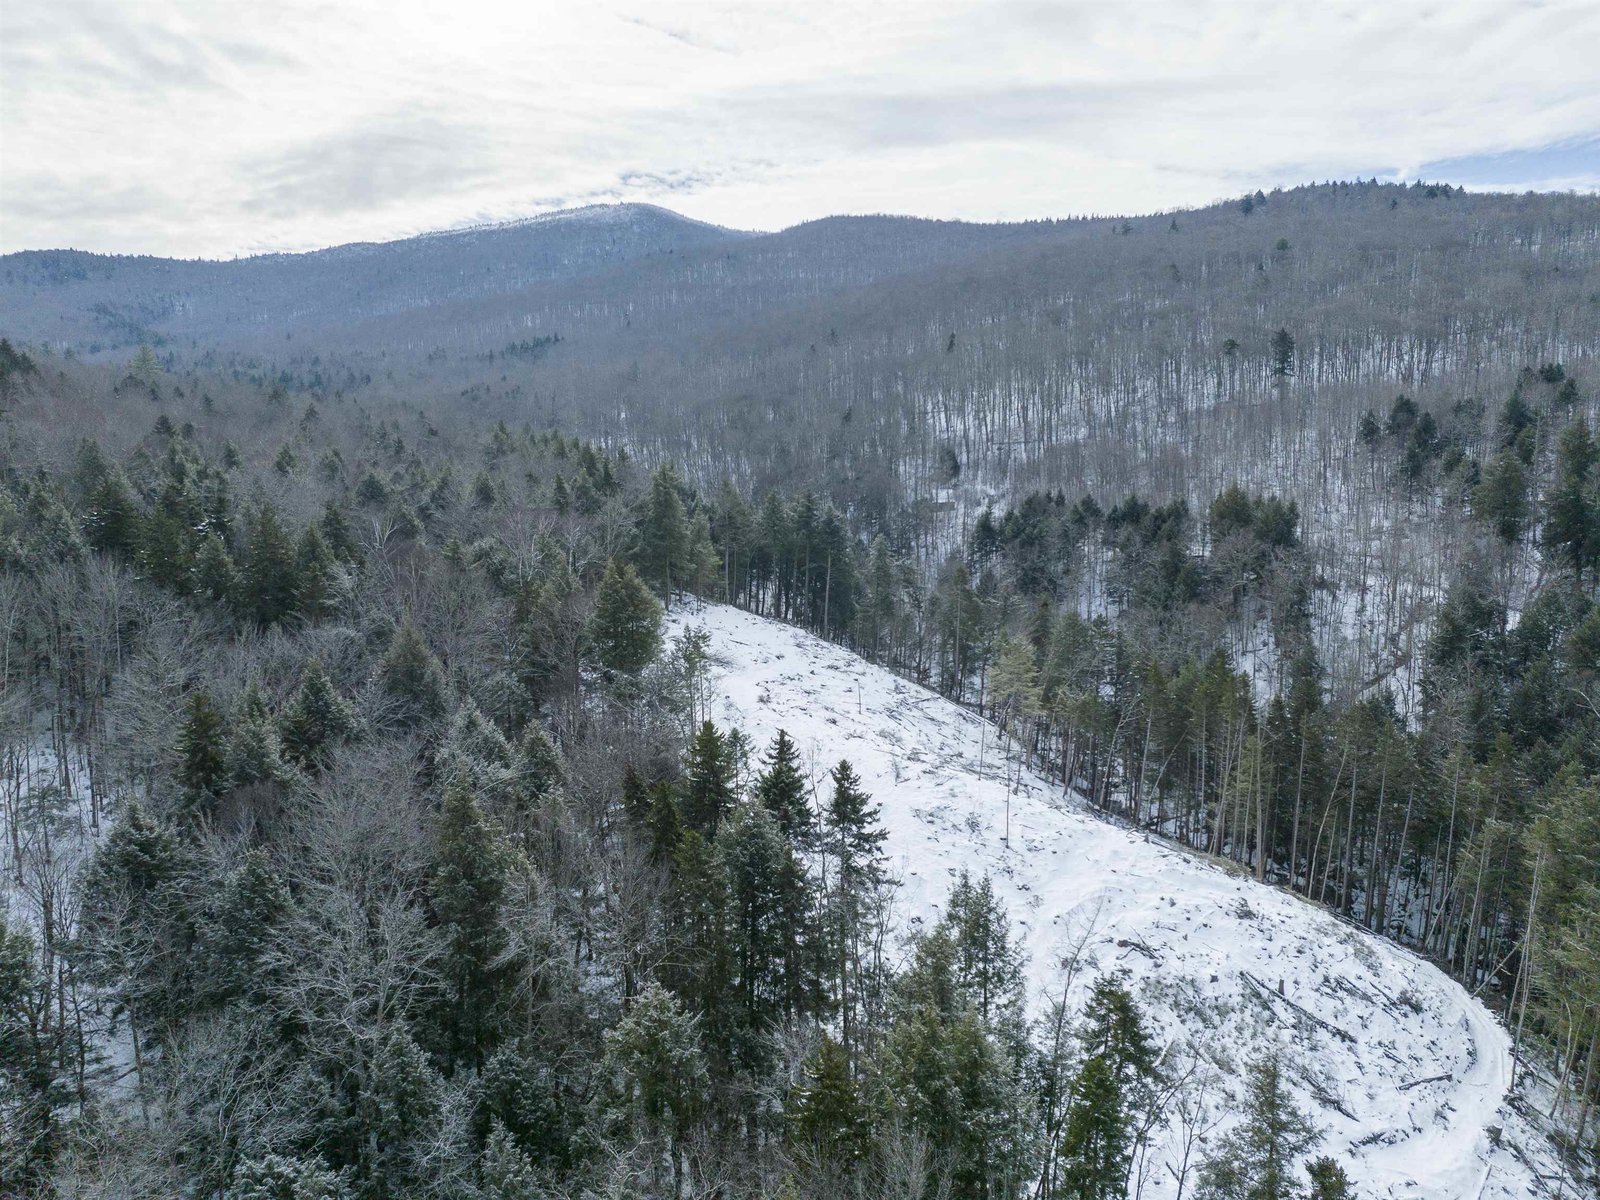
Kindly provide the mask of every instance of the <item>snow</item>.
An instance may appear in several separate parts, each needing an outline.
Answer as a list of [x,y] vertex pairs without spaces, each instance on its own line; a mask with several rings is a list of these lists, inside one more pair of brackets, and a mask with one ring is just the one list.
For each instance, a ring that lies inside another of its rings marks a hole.
[[[828,769],[846,757],[881,807],[893,867],[900,879],[900,934],[937,914],[958,872],[990,873],[1030,957],[1028,987],[1035,1012],[1063,991],[1063,959],[1079,947],[1079,968],[1070,976],[1069,1009],[1079,1010],[1096,976],[1122,970],[1163,1045],[1179,1056],[1192,1052],[1215,1066],[1237,1098],[1241,1068],[1275,1039],[1287,1047],[1297,1101],[1325,1133],[1318,1151],[1338,1158],[1364,1196],[1417,1200],[1485,1200],[1546,1194],[1560,1172],[1550,1145],[1508,1101],[1511,1038],[1489,1011],[1433,965],[1284,891],[1087,813],[1078,799],[1006,757],[994,728],[951,702],[802,631],[725,606],[679,606],[668,619],[674,633],[703,627],[718,665],[709,716],[721,726],[740,727],[763,751],[781,726],[796,741],[820,795]],[[1174,1122],[1153,1140],[1144,1197],[1173,1197],[1181,1131]],[[1227,1132],[1238,1105],[1217,1094],[1213,1138]],[[1010,842],[1004,840],[1009,795]]]

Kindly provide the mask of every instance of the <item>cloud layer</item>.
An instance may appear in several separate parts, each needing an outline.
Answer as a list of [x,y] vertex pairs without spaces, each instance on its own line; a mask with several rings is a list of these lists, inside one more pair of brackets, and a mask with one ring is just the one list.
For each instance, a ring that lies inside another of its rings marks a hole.
[[10,0],[0,8],[0,250],[53,246],[212,257],[382,238],[600,200],[642,199],[739,228],[771,228],[831,212],[890,211],[979,219],[1145,211],[1316,178],[1425,175],[1480,186],[1600,188],[1600,8],[1592,4],[1002,4],[996,0],[896,5],[615,3],[397,3],[213,0]]

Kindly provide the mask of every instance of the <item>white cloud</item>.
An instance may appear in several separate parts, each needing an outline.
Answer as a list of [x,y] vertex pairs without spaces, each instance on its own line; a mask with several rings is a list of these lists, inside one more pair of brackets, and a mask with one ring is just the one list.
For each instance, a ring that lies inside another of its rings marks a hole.
[[[649,200],[734,226],[768,228],[836,211],[892,211],[978,219],[1152,210],[1310,178],[1416,174],[1428,164],[1477,163],[1515,152],[1521,177],[1600,187],[1600,146],[1600,7],[1582,4],[999,4],[679,4],[375,3],[10,0],[0,8],[0,249],[56,246],[212,256],[387,237],[607,197]],[[1557,146],[1549,169],[1540,169],[1539,148]]]

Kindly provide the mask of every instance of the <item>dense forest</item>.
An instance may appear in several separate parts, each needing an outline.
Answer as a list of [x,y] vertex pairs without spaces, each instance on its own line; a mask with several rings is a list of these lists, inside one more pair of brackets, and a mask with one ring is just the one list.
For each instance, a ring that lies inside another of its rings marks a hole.
[[[1256,197],[1194,214],[1024,227],[825,223],[765,239],[692,229],[668,247],[559,254],[490,290],[294,325],[227,281],[227,264],[194,264],[226,316],[166,334],[147,321],[121,342],[72,324],[60,294],[0,341],[0,715],[8,904],[0,953],[0,1195],[278,1197],[772,1196],[1285,1198],[1353,1195],[1266,1046],[1241,1059],[1243,1120],[1211,1137],[1192,1071],[1154,1040],[1125,981],[1105,972],[1080,1010],[1025,993],[1012,922],[986,877],[958,878],[938,918],[902,937],[877,804],[845,761],[814,782],[785,737],[762,746],[707,719],[707,646],[664,634],[663,608],[701,596],[809,629],[983,714],[1024,761],[1101,814],[1290,890],[1439,963],[1512,1028],[1523,1103],[1565,1155],[1556,1190],[1592,1182],[1600,1116],[1600,448],[1594,378],[1596,202],[1352,184]],[[6,321],[30,304],[21,287],[148,287],[149,262],[85,263],[57,254],[7,257]],[[1184,1126],[1192,1152],[1180,1166],[1149,1161],[1152,1129]],[[295,263],[249,260],[278,289]]]

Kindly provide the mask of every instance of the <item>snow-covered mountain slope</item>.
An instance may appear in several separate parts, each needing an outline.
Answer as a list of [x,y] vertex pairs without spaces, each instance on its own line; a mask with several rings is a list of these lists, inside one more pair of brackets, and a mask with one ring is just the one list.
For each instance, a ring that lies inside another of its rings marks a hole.
[[[898,908],[902,933],[938,911],[960,869],[991,873],[1030,955],[1029,993],[1036,1011],[1063,989],[1062,960],[1080,946],[1068,1006],[1079,1009],[1096,975],[1122,970],[1165,1046],[1202,1055],[1231,1080],[1210,1099],[1221,1120],[1212,1137],[1228,1130],[1241,1068],[1274,1039],[1289,1047],[1298,1102],[1326,1133],[1319,1150],[1341,1160],[1363,1196],[1447,1200],[1540,1196],[1559,1174],[1548,1143],[1507,1103],[1511,1039],[1490,1013],[1436,967],[1287,893],[1089,815],[1061,789],[1007,759],[991,726],[937,695],[796,629],[724,606],[675,609],[672,628],[705,628],[719,664],[710,716],[720,725],[739,727],[762,749],[781,726],[796,740],[820,792],[827,768],[848,758],[881,808],[894,869],[902,882]],[[1157,1139],[1143,1196],[1171,1197],[1182,1132],[1176,1121]],[[1003,841],[1010,792],[1010,843]]]

